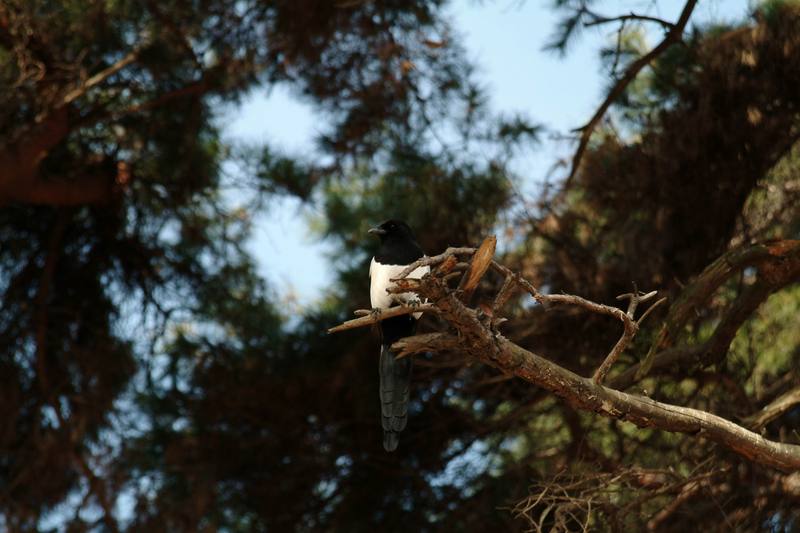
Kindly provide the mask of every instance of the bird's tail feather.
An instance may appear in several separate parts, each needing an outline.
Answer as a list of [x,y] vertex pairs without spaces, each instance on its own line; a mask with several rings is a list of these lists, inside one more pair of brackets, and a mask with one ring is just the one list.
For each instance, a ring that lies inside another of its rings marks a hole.
[[412,364],[412,357],[406,357],[396,360],[396,355],[389,346],[384,344],[381,348],[379,369],[380,379],[380,393],[382,416],[382,423],[384,434],[384,447],[386,451],[394,451],[397,447],[399,440],[399,432],[405,428],[407,423],[407,413]]

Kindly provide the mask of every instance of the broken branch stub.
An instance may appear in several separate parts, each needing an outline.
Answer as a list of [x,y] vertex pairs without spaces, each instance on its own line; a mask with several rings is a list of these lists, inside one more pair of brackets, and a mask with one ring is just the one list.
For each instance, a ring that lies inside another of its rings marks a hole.
[[474,254],[468,270],[462,280],[460,288],[462,291],[462,300],[468,302],[472,294],[480,281],[490,266],[495,252],[497,239],[493,236],[486,237],[480,246]]

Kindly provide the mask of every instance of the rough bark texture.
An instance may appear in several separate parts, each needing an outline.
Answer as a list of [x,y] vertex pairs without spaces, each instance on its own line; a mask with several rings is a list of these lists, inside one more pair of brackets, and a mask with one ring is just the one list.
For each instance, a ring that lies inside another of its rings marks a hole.
[[[397,291],[415,291],[432,303],[428,305],[446,321],[455,334],[425,334],[401,340],[394,347],[403,355],[425,351],[456,350],[496,368],[506,374],[516,376],[556,394],[574,408],[633,423],[639,426],[689,434],[708,439],[724,446],[754,462],[784,471],[800,470],[800,446],[772,441],[730,421],[706,411],[663,403],[644,396],[613,389],[579,375],[519,346],[499,333],[497,318],[486,313],[483,307],[473,309],[464,304],[458,290],[448,286],[453,253],[422,259],[426,263],[447,265],[447,274],[437,268],[420,280],[399,280]],[[658,367],[670,362],[684,362],[693,356],[701,363],[713,362],[722,354],[743,322],[770,293],[796,280],[800,274],[800,241],[776,241],[739,249],[725,255],[711,265],[686,290],[683,297],[673,306],[655,344],[664,348],[655,358]],[[707,299],[726,278],[747,266],[758,266],[759,278],[734,304],[704,347],[669,347],[684,316]],[[528,282],[495,263],[495,269],[522,287],[542,303],[579,305],[592,311],[612,316],[632,314],[571,295],[542,295]],[[777,408],[780,412],[796,402],[795,394],[785,402],[783,397],[754,420],[756,427]],[[635,379],[638,367],[633,367],[611,382],[617,386],[629,386]],[[357,327],[382,319],[374,315],[358,319]],[[458,253],[472,253],[468,248]]]

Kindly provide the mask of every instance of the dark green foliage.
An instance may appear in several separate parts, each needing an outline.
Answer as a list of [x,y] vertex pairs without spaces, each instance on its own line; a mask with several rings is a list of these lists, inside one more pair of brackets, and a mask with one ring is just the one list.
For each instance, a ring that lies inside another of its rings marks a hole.
[[[329,336],[325,330],[368,305],[366,273],[373,243],[364,232],[385,217],[401,217],[417,229],[426,253],[473,243],[500,229],[503,261],[546,290],[571,292],[607,303],[633,283],[676,297],[687,282],[729,247],[761,239],[798,237],[797,139],[800,86],[799,10],[792,2],[770,2],[740,27],[696,28],[639,76],[612,112],[621,129],[599,129],[571,185],[519,220],[509,163],[518,148],[535,142],[542,129],[521,116],[495,117],[446,18],[442,2],[215,1],[17,1],[0,3],[0,444],[0,527],[29,532],[54,524],[71,530],[188,531],[522,531],[531,519],[549,527],[639,531],[680,495],[693,475],[702,480],[692,504],[658,522],[668,530],[797,528],[797,492],[786,479],[698,438],[643,429],[577,412],[549,394],[448,353],[416,357],[407,427],[395,454],[383,452],[378,395],[378,339],[362,329]],[[708,410],[738,422],[790,388],[797,381],[796,286],[775,293],[744,325],[721,363],[668,370],[635,385],[658,399]],[[315,226],[334,248],[335,280],[321,301],[295,317],[258,275],[246,246],[256,211],[287,193],[317,208]],[[218,105],[239,100],[252,86],[286,83],[326,120],[318,152],[297,159],[264,147],[228,147],[220,141]],[[508,304],[502,334],[584,375],[589,375],[619,336],[618,324],[568,308],[544,310],[518,298]],[[755,274],[746,271],[723,286],[686,326],[686,342],[702,342]],[[567,18],[554,44],[561,50],[592,13],[589,2],[556,2]],[[654,315],[615,369],[625,368],[646,352],[662,315]],[[766,436],[796,442],[797,409],[767,424]],[[233,179],[221,170],[226,157],[241,157],[251,170]],[[473,299],[478,303],[497,288],[497,280],[488,275]],[[623,62],[639,52],[633,38],[620,49]],[[421,331],[443,327],[435,318],[424,318]]]

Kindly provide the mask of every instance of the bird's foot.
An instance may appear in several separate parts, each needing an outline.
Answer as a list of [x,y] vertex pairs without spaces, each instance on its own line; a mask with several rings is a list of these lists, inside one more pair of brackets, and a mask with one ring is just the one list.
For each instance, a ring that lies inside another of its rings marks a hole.
[[382,312],[381,308],[380,308],[375,307],[371,308],[369,316],[376,320],[376,321],[380,319]]
[[410,299],[405,302],[406,307],[407,306],[415,309],[421,306],[422,304],[421,300],[418,298],[413,298],[415,299]]

